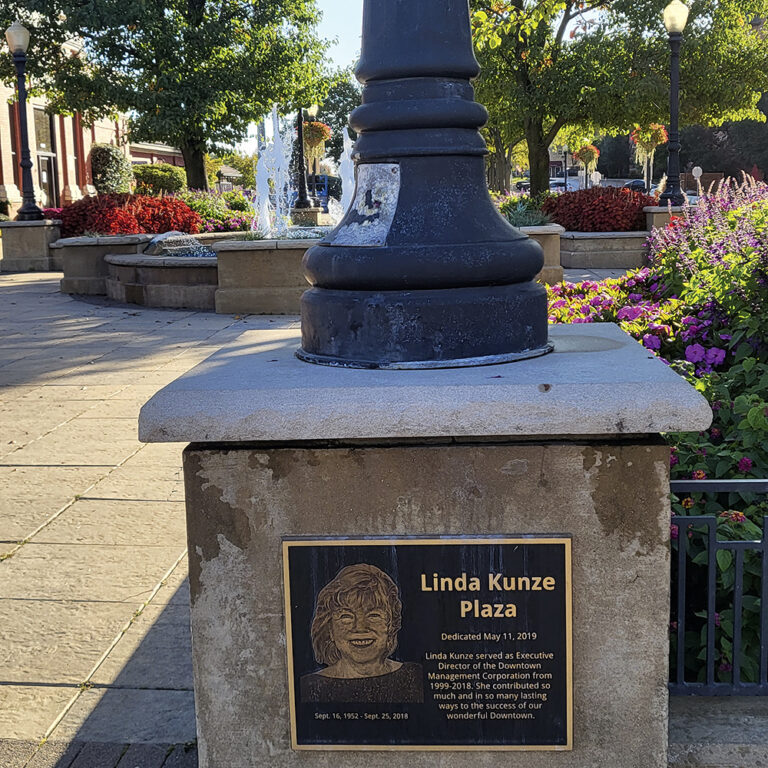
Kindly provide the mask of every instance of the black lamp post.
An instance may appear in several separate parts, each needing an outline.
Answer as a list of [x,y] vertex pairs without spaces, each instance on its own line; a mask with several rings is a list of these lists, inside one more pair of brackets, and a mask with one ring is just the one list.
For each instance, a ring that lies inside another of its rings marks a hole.
[[27,58],[26,53],[29,44],[30,36],[28,31],[17,20],[6,30],[6,39],[16,67],[18,87],[18,103],[20,130],[22,182],[22,205],[17,214],[16,221],[39,221],[44,219],[43,211],[35,203],[32,175],[32,164],[29,146],[26,103],[27,99],[25,76],[25,70]]
[[294,204],[294,209],[301,210],[313,208],[314,206],[308,195],[308,187],[306,165],[304,149],[304,137],[303,124],[304,120],[303,107],[298,110],[297,125],[298,158],[297,165],[297,198]]
[[494,207],[486,186],[484,160],[488,150],[478,130],[487,120],[487,111],[475,101],[471,81],[480,71],[472,47],[468,0],[364,0],[362,55],[355,74],[364,85],[363,105],[353,112],[350,123],[360,135],[354,152],[357,174],[356,198],[339,226],[304,256],[305,274],[313,287],[302,297],[302,347],[299,358],[321,364],[369,368],[434,368],[489,364],[539,356],[549,352],[546,289],[533,280],[543,266],[542,247],[509,225]]
[[682,34],[688,21],[689,10],[687,6],[679,0],[673,0],[664,11],[664,23],[669,35],[669,39],[671,50],[671,72],[669,150],[667,170],[667,186],[660,198],[661,205],[681,206],[687,201],[680,184],[680,144],[679,121],[680,86],[680,53],[682,41]]

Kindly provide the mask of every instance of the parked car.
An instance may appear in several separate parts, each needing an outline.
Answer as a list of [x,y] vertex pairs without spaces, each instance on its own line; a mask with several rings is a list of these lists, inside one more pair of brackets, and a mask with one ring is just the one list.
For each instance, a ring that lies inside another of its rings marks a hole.
[[646,193],[646,188],[644,179],[634,179],[629,181],[624,184],[624,188],[626,188],[643,193]]
[[[551,192],[561,193],[566,191],[566,183],[563,177],[549,179],[549,188]],[[581,188],[580,180],[576,177],[569,177],[567,184],[567,191],[577,191]]]

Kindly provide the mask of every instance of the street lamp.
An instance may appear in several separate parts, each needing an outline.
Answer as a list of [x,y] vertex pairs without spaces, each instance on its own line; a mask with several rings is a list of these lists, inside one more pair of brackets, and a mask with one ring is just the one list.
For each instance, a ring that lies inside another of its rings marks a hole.
[[303,128],[304,116],[304,109],[299,107],[297,119],[297,140],[298,144],[297,173],[297,198],[293,206],[294,209],[301,210],[310,209],[314,207],[314,203],[309,199],[308,192],[307,176],[304,147],[304,132]]
[[488,193],[485,175],[486,146],[478,130],[489,119],[486,110],[475,101],[471,82],[480,72],[473,52],[468,0],[364,0],[362,54],[355,73],[364,86],[362,105],[352,113],[350,123],[359,135],[353,154],[356,165],[356,197],[340,224],[304,256],[304,272],[312,287],[302,298],[302,360],[318,364],[380,369],[465,367],[531,358],[550,352],[546,289],[534,279],[543,267],[542,247],[509,224],[496,209]]
[[29,45],[30,37],[29,31],[16,20],[6,31],[6,39],[13,58],[17,73],[18,91],[18,105],[20,129],[22,182],[22,205],[17,214],[16,221],[39,221],[44,219],[43,211],[37,206],[34,197],[34,190],[32,176],[32,164],[29,146],[26,103],[27,97],[25,78],[25,70],[27,58],[26,53]]
[[689,16],[689,8],[680,0],[673,0],[664,11],[664,23],[668,33],[671,51],[670,121],[667,174],[667,186],[660,198],[661,205],[683,206],[686,198],[681,189],[680,182],[680,144],[679,121],[680,87],[680,53],[683,35]]
[[[311,199],[313,207],[320,207],[321,205],[317,195],[317,177],[318,171],[317,162],[317,158],[314,158],[313,167],[307,169],[312,176],[312,195]],[[310,121],[315,121],[319,112],[319,105],[315,104],[306,109]]]

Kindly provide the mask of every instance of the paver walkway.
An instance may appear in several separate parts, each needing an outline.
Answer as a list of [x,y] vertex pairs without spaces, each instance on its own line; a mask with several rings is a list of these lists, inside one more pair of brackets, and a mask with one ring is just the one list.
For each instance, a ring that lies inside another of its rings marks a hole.
[[[207,313],[145,309],[70,298],[58,293],[59,274],[4,274],[0,276],[0,768],[195,768],[197,764],[188,620],[181,445],[142,445],[136,440],[138,409],[156,392],[245,330],[291,326],[296,318],[238,318]],[[687,701],[673,700],[672,765],[748,768],[768,763],[764,722],[768,721],[768,700]],[[568,280],[599,279],[617,274],[605,271],[568,272]]]
[[190,768],[197,763],[195,749],[184,748],[195,740],[188,618],[181,445],[142,445],[136,440],[138,410],[155,392],[247,329],[289,324],[293,319],[239,318],[203,313],[144,309],[76,299],[58,293],[59,274],[0,275],[0,767],[5,768],[114,768]]

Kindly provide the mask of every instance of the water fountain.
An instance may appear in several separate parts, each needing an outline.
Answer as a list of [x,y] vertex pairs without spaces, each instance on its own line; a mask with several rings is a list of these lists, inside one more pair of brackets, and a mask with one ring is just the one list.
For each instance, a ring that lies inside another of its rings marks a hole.
[[[273,139],[261,152],[256,167],[255,195],[252,200],[253,220],[252,231],[262,233],[267,239],[316,239],[325,235],[333,227],[300,227],[290,226],[291,203],[295,195],[294,180],[291,176],[290,166],[294,142],[293,128],[291,124],[281,132],[277,106],[272,109]],[[344,151],[340,166],[343,194],[341,203],[329,199],[329,213],[335,225],[340,222],[353,199],[355,183],[354,166],[351,154],[354,145],[345,127],[344,132]]]

